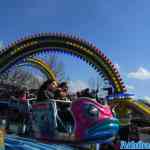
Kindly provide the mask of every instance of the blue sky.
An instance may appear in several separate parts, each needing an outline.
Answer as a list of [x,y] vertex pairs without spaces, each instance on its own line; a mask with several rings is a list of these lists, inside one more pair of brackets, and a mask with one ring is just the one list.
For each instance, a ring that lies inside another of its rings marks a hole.
[[[150,52],[150,18],[149,20],[150,12],[150,1],[146,0],[123,0],[125,1],[117,0],[75,0],[77,1],[69,0],[28,0],[24,1],[16,0],[11,1],[9,0],[2,0],[0,6],[0,40],[6,45],[11,42],[22,37],[33,33],[42,32],[63,32],[73,34],[81,37],[95,44],[99,48],[111,59],[114,64],[118,64],[120,73],[125,82],[130,89],[129,91],[134,93],[138,96],[145,97],[145,96],[150,97],[149,88],[150,90],[150,58],[149,60]],[[81,73],[79,76],[75,75],[73,80],[81,80],[86,77]],[[82,70],[86,70],[83,63],[78,69]],[[65,62],[66,65],[72,62],[68,57],[68,63]],[[77,66],[73,67],[77,69]],[[87,78],[91,77],[89,75]]]

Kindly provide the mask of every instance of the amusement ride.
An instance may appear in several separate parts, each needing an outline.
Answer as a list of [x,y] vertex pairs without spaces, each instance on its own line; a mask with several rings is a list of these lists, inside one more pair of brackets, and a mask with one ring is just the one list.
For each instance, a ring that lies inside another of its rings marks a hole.
[[[70,101],[65,101],[52,99],[46,100],[41,100],[40,102],[35,100],[31,103],[23,104],[9,100],[7,104],[5,103],[7,110],[9,109],[8,115],[12,112],[12,108],[16,105],[16,113],[20,114],[21,119],[20,123],[22,127],[20,133],[15,136],[20,136],[17,138],[34,138],[34,139],[44,143],[59,143],[78,144],[87,143],[91,144],[112,141],[117,134],[122,117],[126,115],[128,111],[121,111],[126,109],[132,111],[133,114],[137,114],[141,117],[145,116],[145,120],[149,120],[150,116],[150,108],[143,105],[137,102],[132,98],[132,94],[128,94],[125,86],[120,76],[118,71],[115,66],[110,59],[105,56],[103,52],[92,44],[86,41],[76,37],[67,35],[63,33],[41,33],[24,38],[13,43],[9,46],[1,50],[0,55],[0,74],[2,75],[6,73],[11,67],[16,68],[14,67],[22,66],[28,64],[39,69],[46,75],[47,79],[52,80],[58,81],[54,70],[44,61],[34,57],[37,53],[49,53],[53,52],[64,53],[77,57],[87,63],[93,68],[97,71],[101,78],[108,83],[111,92],[106,96],[105,100],[107,101],[108,105],[104,105],[95,99],[87,97],[79,97],[74,100]],[[52,121],[56,119],[57,125],[62,127],[64,129],[61,131],[57,131],[56,136],[52,137],[49,129],[53,127]],[[57,106],[57,104],[64,106],[64,111],[66,111],[64,118],[67,118],[67,123],[58,115],[63,112]],[[52,102],[55,109],[56,110],[52,111]],[[1,107],[3,107],[4,102],[0,102]],[[6,141],[10,138],[9,132]],[[115,113],[113,112],[113,108],[115,108]],[[23,105],[25,109],[21,109]],[[26,127],[24,130],[24,123]],[[47,132],[43,131],[44,128]],[[55,116],[56,118],[52,118]]]

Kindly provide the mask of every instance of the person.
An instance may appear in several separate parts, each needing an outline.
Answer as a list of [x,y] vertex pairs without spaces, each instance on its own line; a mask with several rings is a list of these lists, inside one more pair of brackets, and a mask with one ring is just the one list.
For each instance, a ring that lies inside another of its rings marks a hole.
[[88,88],[82,90],[77,92],[77,97],[91,97],[90,89]]
[[84,91],[84,97],[91,97],[90,93],[90,89],[88,88],[87,87]]
[[27,102],[27,95],[26,91],[27,91],[25,87],[20,93],[19,96],[19,100],[22,102]]
[[61,83],[60,83],[55,93],[55,98],[58,99],[64,99],[68,97],[68,87],[67,82],[63,82]]
[[81,91],[77,91],[76,96],[77,94],[77,98],[83,97],[82,96],[82,92]]
[[58,85],[56,81],[54,80],[48,80],[44,82],[39,89],[37,97],[37,100],[40,101],[46,100],[50,98],[52,98],[53,99],[55,95],[56,94],[54,94],[56,90]]
[[98,94],[97,96],[98,90],[92,89],[90,93],[91,98],[95,98],[94,99],[98,100]]
[[28,110],[28,103],[27,92],[26,94],[27,89],[26,88],[22,88],[24,89],[18,90],[12,95],[10,95],[11,103],[12,104],[16,106],[20,112],[22,112],[26,113]]
[[[69,110],[68,109],[68,105],[67,105],[64,103],[57,103],[58,113],[57,119],[58,121],[57,130],[60,132],[64,132],[71,133],[72,131],[73,124],[74,122]],[[69,99],[67,98],[71,99],[68,93],[68,86],[67,82],[63,82],[61,83],[60,83],[57,90],[56,89],[55,98],[57,99],[62,100]]]
[[54,80],[48,80],[44,82],[39,89],[37,97],[37,101],[41,102],[46,100],[47,101],[48,99],[49,111],[50,109],[49,115],[51,119],[52,120],[48,120],[48,116],[47,115],[43,115],[42,120],[44,124],[42,125],[46,124],[44,125],[46,126],[41,128],[46,128],[42,130],[42,134],[46,134],[45,133],[47,129],[47,132],[51,132],[49,133],[51,137],[53,137],[55,133],[57,125],[57,111],[56,102],[50,99],[54,99],[55,97],[55,93],[57,89],[58,85],[56,81]]

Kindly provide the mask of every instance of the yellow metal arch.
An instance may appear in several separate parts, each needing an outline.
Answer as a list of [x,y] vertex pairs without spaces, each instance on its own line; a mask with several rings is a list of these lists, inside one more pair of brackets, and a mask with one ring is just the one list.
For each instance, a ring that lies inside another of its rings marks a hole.
[[42,60],[35,58],[28,58],[26,59],[20,63],[18,64],[17,65],[17,66],[29,64],[33,66],[34,67],[38,68],[39,69],[46,75],[48,79],[51,79],[57,81],[55,72],[53,71],[50,65],[46,63]]

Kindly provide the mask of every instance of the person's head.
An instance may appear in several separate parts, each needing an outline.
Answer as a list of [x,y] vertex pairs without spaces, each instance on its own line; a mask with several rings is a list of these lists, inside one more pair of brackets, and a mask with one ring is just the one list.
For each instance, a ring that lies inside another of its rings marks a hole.
[[88,93],[90,91],[89,88],[86,88],[84,91]]
[[81,92],[79,91],[76,93],[78,98],[79,97],[81,96]]
[[69,96],[68,95],[68,86],[66,82],[62,82],[61,84],[60,82],[58,89],[59,93],[59,97],[62,98]]
[[54,91],[57,87],[58,86],[56,81],[54,80],[48,80],[44,82],[40,88],[40,91],[46,90],[50,90]]
[[47,89],[51,91],[55,91],[57,89],[58,85],[58,83],[54,80],[52,81],[48,84],[48,85]]
[[61,84],[60,82],[59,88],[61,88],[61,92],[62,91],[67,93],[68,91],[68,87],[67,82],[62,82]]

